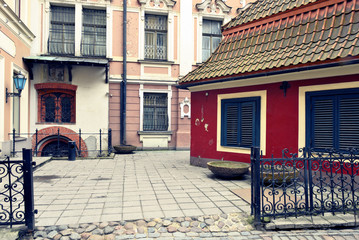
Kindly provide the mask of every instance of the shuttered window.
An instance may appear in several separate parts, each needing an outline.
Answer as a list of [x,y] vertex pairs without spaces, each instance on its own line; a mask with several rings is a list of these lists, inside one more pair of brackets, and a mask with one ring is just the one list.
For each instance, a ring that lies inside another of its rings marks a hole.
[[347,150],[350,148],[359,148],[359,89],[355,89],[353,90],[329,91],[309,93],[307,95],[307,99],[309,102],[307,110],[307,145],[318,151],[324,151],[332,148],[336,150]]
[[259,140],[260,112],[260,97],[254,97],[252,98],[228,99],[222,100],[222,117],[221,142],[222,146],[244,147],[259,146]]

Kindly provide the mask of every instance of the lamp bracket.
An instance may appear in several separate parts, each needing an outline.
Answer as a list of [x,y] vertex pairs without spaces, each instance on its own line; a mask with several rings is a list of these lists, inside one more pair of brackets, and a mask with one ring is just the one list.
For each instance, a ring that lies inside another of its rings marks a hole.
[[15,97],[16,96],[21,97],[21,92],[17,93],[13,92],[8,92],[8,90],[6,87],[6,104],[8,101],[8,97]]

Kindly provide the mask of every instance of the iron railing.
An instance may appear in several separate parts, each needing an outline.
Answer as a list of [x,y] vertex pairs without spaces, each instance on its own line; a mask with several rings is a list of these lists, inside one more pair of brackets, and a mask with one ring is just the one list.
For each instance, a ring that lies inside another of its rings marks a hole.
[[357,215],[359,207],[359,154],[358,150],[352,149],[345,152],[337,152],[333,150],[329,150],[325,152],[313,152],[309,149],[300,149],[298,154],[291,154],[285,149],[282,154],[282,158],[264,158],[260,157],[259,148],[254,147],[251,152],[252,178],[252,212],[255,218],[255,225],[260,225],[264,217],[283,217],[307,215],[308,216],[327,213],[344,213],[352,212]]
[[34,209],[33,177],[33,166],[36,163],[32,161],[32,154],[31,149],[23,149],[23,160],[11,160],[7,155],[5,159],[0,161],[0,184],[1,188],[0,197],[0,225],[8,225],[11,227],[14,225],[25,224],[29,231],[33,231],[35,226],[34,215],[37,212]]
[[[11,156],[16,156],[19,151],[16,149],[17,139],[22,136],[31,139],[31,146],[34,156],[46,156],[63,157],[68,156],[69,145],[68,141],[75,141],[76,147],[76,155],[79,157],[97,157],[109,155],[113,152],[112,141],[112,130],[110,129],[106,132],[100,129],[99,132],[83,132],[80,128],[78,132],[71,132],[58,128],[56,132],[46,132],[36,129],[35,133],[17,133],[15,129],[13,129],[12,136]],[[86,144],[87,139],[88,143]]]

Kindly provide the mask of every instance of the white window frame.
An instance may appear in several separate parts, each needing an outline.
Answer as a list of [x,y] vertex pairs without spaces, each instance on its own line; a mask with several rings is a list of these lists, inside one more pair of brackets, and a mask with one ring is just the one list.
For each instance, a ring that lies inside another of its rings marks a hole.
[[144,115],[143,117],[144,111],[144,93],[166,93],[167,95],[168,102],[167,103],[168,124],[168,128],[167,131],[171,131],[171,106],[172,96],[172,92],[171,85],[170,87],[169,85],[167,90],[163,89],[145,89],[142,83],[140,86],[139,94],[140,100],[140,132],[144,131],[143,130],[143,125]]
[[[42,42],[42,49],[41,54],[48,54],[48,43],[50,27],[50,23],[51,5],[61,6],[68,7],[74,7],[75,9],[75,56],[82,56],[81,53],[82,26],[83,8],[94,8],[94,6],[90,4],[80,3],[77,2],[72,4],[64,4],[64,1],[58,1],[45,2],[44,14],[44,18],[42,23],[43,27],[43,34],[44,38]],[[112,58],[112,29],[113,23],[112,25],[113,16],[110,2],[111,1],[107,0],[102,3],[96,3],[96,8],[107,11],[106,12],[106,58]]]

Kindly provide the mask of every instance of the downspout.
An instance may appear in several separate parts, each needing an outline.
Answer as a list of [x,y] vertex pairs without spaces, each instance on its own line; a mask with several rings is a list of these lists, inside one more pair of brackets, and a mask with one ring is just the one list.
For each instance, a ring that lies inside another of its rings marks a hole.
[[121,96],[120,101],[121,99],[120,126],[120,141],[121,145],[126,145],[126,99],[127,77],[127,26],[127,0],[123,0],[123,70],[121,86]]

